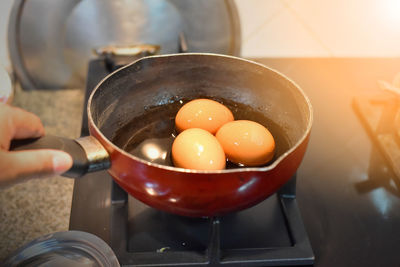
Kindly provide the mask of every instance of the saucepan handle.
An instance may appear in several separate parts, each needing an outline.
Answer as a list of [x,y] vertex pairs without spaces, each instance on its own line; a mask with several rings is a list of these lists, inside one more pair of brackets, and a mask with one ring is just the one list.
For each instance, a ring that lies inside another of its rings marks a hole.
[[73,178],[78,178],[89,172],[92,172],[107,169],[111,166],[108,152],[104,148],[97,139],[91,136],[83,137],[76,139],[71,139],[49,135],[46,136],[32,139],[14,140],[11,143],[10,150],[15,151],[21,150],[44,149],[55,149],[64,151],[70,154],[73,159],[73,166],[68,171],[63,174],[63,176]]

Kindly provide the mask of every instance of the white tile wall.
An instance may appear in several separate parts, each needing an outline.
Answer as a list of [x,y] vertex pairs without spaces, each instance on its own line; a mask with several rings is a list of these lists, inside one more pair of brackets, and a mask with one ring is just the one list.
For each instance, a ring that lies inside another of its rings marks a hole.
[[[278,9],[253,31],[249,35],[247,32],[248,24],[254,20],[250,13],[240,13],[242,18],[243,35],[242,40],[242,56],[247,57],[257,57],[261,56],[268,57],[285,57],[308,56],[330,56],[330,51],[317,39],[312,37],[306,27],[292,14],[290,10],[281,4],[281,8]],[[259,2],[259,6],[260,10],[269,10],[268,2],[279,2],[277,1],[252,1]],[[239,4],[239,13],[242,7]]]
[[[288,57],[292,56],[305,57],[315,56],[336,57],[400,57],[400,0],[236,0],[241,19],[243,35],[243,48],[242,55],[246,57],[262,56],[267,57]],[[255,15],[266,14],[262,23]],[[254,24],[259,25],[254,28]]]
[[284,0],[295,15],[309,27],[311,33],[323,43],[332,52],[333,56],[400,56],[400,0],[333,0],[329,1],[311,0]]
[[[236,0],[241,21],[243,42],[242,47],[242,56],[247,57],[390,57],[400,57],[400,0]],[[7,46],[7,27],[8,17],[13,1],[9,0],[0,0],[0,64],[9,66]]]

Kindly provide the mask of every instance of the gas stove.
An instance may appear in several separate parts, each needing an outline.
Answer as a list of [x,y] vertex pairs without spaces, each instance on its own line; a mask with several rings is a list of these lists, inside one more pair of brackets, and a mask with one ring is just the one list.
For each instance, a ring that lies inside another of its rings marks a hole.
[[[131,197],[115,183],[106,171],[87,174],[75,182],[70,221],[70,230],[81,230],[97,235],[108,243],[117,256],[121,266],[273,266],[311,265],[314,261],[314,256],[301,218],[296,199],[296,175],[275,194],[254,207],[238,212],[219,217],[207,218],[192,218],[175,215],[154,209]],[[111,71],[109,64],[104,59],[95,59],[90,62],[88,72],[85,104],[91,92],[99,81]],[[84,107],[81,135],[88,135],[86,106]]]

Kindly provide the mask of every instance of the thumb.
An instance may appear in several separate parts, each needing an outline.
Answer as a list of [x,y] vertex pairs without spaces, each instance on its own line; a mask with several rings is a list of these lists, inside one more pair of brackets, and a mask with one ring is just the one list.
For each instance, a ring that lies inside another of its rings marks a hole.
[[46,149],[41,150],[32,150],[2,153],[0,163],[0,170],[2,170],[0,176],[0,183],[7,182],[7,181],[12,183],[15,181],[32,178],[42,175],[56,174],[60,174],[68,170],[72,165],[72,157],[67,153],[62,151]]

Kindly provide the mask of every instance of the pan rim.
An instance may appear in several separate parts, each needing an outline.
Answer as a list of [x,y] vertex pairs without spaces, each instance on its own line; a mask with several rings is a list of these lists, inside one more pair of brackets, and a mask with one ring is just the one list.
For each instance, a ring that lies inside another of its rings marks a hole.
[[[286,158],[291,154],[307,139],[310,134],[313,122],[313,108],[310,100],[301,87],[295,82],[284,74],[272,68],[258,62],[234,56],[212,53],[175,53],[171,54],[156,55],[143,57],[128,64],[112,72],[103,78],[96,86],[90,94],[87,105],[88,124],[91,125],[96,132],[107,144],[120,153],[125,156],[148,166],[175,172],[199,174],[224,174],[244,172],[266,172],[274,169]],[[91,107],[93,98],[96,93],[105,81],[107,80],[116,73],[130,67],[141,61],[155,58],[174,57],[179,57],[182,56],[209,56],[229,58],[257,65],[268,70],[273,72],[289,81],[301,94],[307,104],[309,116],[307,126],[301,138],[284,153],[267,166],[257,167],[244,167],[220,170],[200,170],[188,169],[164,165],[150,162],[135,156],[127,152],[116,145],[104,136],[102,132],[94,122],[91,111]]]

